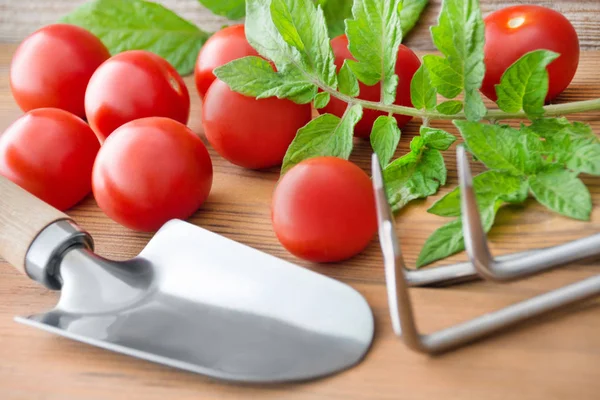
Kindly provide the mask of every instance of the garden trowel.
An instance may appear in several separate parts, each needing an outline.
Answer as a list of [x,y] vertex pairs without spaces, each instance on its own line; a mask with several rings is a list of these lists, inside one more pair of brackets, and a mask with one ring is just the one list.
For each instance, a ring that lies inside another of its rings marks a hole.
[[224,380],[244,382],[276,382],[305,380],[331,374],[348,368],[360,361],[372,342],[374,326],[372,312],[363,297],[349,286],[256,250],[180,220],[172,220],[163,226],[140,254],[132,260],[120,262],[111,261],[94,254],[92,238],[68,217],[4,178],[0,176],[0,255],[31,278],[49,288],[62,291],[57,306],[49,312],[15,318],[19,322],[76,340],[117,352]]

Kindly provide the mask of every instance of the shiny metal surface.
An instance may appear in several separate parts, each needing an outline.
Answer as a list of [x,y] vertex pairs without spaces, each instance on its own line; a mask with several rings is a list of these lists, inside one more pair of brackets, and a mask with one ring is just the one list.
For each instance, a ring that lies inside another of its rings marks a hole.
[[[400,249],[398,246],[396,263],[401,269],[409,287],[433,287],[448,286],[480,279],[479,275],[471,262],[464,262],[448,265],[417,270],[407,268]],[[379,221],[388,221],[393,222],[393,214],[388,204],[381,174],[380,167],[376,168],[374,164],[377,156],[373,154],[372,167],[375,193],[378,199],[382,199],[386,203],[380,203],[377,209],[378,217]],[[528,251],[509,254],[498,257],[498,261],[504,261],[515,260],[525,256],[537,253],[539,250]],[[385,233],[383,224],[379,224],[379,231],[380,236]],[[394,231],[394,241],[398,242]],[[381,180],[381,185],[377,184]]]
[[495,259],[490,252],[486,235],[481,222],[473,186],[471,172],[465,149],[461,145],[457,149],[457,159],[461,192],[461,213],[463,217],[463,231],[465,239],[466,250],[470,257],[471,263],[479,275],[489,280],[500,281],[508,281],[549,270],[549,269],[581,259],[600,255],[600,234],[596,234],[560,245],[549,248],[514,259]]
[[[467,209],[463,214],[466,219],[465,237],[469,238],[478,237],[485,240],[467,240],[467,245],[472,245],[472,251],[477,257],[466,262],[421,269],[408,269],[399,247],[396,262],[402,270],[409,287],[443,287],[481,279],[501,281],[516,279],[548,270],[557,266],[592,256],[600,255],[600,234],[577,240],[561,245],[507,254],[491,258],[485,239],[485,235],[481,227],[474,196],[468,192],[461,206]],[[393,221],[393,215],[390,208],[382,203],[377,209],[379,221]],[[385,189],[383,185],[373,188],[381,199],[385,199]],[[382,227],[380,224],[380,236]],[[484,267],[489,264],[489,268]]]
[[[419,352],[433,354],[444,352],[483,338],[521,322],[557,309],[600,295],[600,275],[563,287],[470,320],[430,334],[421,334],[416,325],[409,290],[409,284],[395,230],[393,217],[387,200],[380,166],[377,157],[373,154],[372,167],[374,188],[378,213],[379,236],[384,262],[390,315],[394,331],[405,343],[410,348]],[[464,186],[465,181],[461,180],[461,192],[472,191],[472,187]],[[465,164],[459,162],[459,169],[464,168]],[[464,171],[459,171],[460,177]],[[468,222],[463,220],[463,225]]]
[[134,260],[122,262],[104,260],[87,249],[73,249],[66,254],[60,266],[60,277],[63,283],[60,301],[53,311],[17,319],[20,322],[80,341],[133,356],[225,380],[247,382],[275,382],[305,380],[331,374],[350,367],[360,361],[370,347],[374,331],[372,312],[363,297],[349,286],[263,253],[182,221],[175,220],[166,224]]
[[59,290],[61,286],[61,282],[56,278],[56,270],[61,259],[64,253],[72,247],[80,247],[93,249],[93,241],[90,235],[70,220],[60,220],[46,227],[36,238],[30,246],[26,254],[25,263],[25,271],[30,278],[39,283],[52,290]]

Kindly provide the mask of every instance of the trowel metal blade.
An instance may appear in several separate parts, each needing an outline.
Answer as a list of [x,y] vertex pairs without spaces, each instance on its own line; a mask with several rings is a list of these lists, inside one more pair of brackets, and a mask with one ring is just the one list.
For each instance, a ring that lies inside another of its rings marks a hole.
[[221,379],[245,382],[275,382],[305,380],[331,374],[348,368],[360,361],[370,346],[374,329],[372,312],[363,297],[349,286],[266,254],[183,221],[173,220],[166,224],[135,259],[123,263],[105,260],[86,250],[78,249],[67,253],[60,268],[63,285],[60,301],[53,311],[24,318],[18,316],[17,321],[76,340],[118,352]]

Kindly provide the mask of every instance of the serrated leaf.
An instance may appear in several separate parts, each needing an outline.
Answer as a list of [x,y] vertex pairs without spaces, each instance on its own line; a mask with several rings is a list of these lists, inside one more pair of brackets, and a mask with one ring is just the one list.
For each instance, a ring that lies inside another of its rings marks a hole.
[[304,68],[319,78],[321,82],[334,89],[337,88],[337,79],[333,53],[329,40],[326,23],[323,11],[320,7],[316,7],[312,0],[272,0],[270,7],[272,20],[284,41],[295,48],[300,52]]
[[[600,176],[600,142],[597,140],[587,140],[583,139],[579,140],[571,138],[569,145],[563,153],[567,168],[573,171],[578,172],[585,173],[593,175]],[[570,155],[566,154],[570,149]]]
[[399,8],[400,0],[383,1],[379,0],[355,0],[352,11],[353,19],[346,20],[346,32],[349,42],[349,49],[356,61],[349,59],[349,66],[360,81],[368,85],[374,85],[381,81],[381,101],[385,104],[391,104],[395,101],[398,77],[395,73],[395,68],[398,49],[402,39]]
[[464,250],[464,240],[462,232],[462,224],[460,220],[456,220],[446,224],[439,228],[430,235],[424,244],[418,257],[416,263],[417,269],[433,262]]
[[[436,230],[426,241],[417,259],[416,266],[419,268],[438,260],[442,259],[465,249],[462,227],[462,221],[459,219],[448,223]],[[485,207],[479,206],[483,225],[485,232],[489,232],[493,224],[497,212],[502,204],[502,199]]]
[[540,137],[546,139],[543,143],[546,156],[554,161],[562,164],[572,171],[600,176],[600,139],[594,133],[589,125],[584,123],[578,122],[571,123],[565,118],[546,118],[536,120],[529,126],[524,129],[532,132]]
[[465,96],[465,114],[468,120],[479,121],[487,112],[479,91],[485,72],[485,67],[483,58],[484,34],[484,23],[482,18],[478,0],[444,0],[438,21],[438,25],[431,28],[433,41],[437,48],[444,54],[444,58],[431,55],[425,56],[424,61],[428,68],[434,85],[440,94],[449,99],[455,98],[464,88]]
[[185,75],[193,71],[199,50],[208,38],[208,34],[163,6],[149,1],[137,0],[124,1],[118,0],[95,0],[82,5],[60,20],[65,23],[77,25],[87,29],[100,38],[113,55],[127,50],[140,49],[150,51],[166,59],[180,74]]
[[383,172],[388,200],[393,210],[395,211],[403,207],[409,202],[415,199],[422,198],[435,194],[441,185],[445,185],[447,173],[443,158],[440,152],[434,149],[422,148],[422,151],[418,152],[413,151],[397,159],[386,167]]
[[445,131],[440,129],[421,126],[420,130],[420,134],[423,139],[424,144],[433,149],[442,150],[447,150],[456,140],[455,136]]
[[[350,18],[351,14],[353,0],[315,0],[316,4],[321,6],[323,10],[327,24],[329,35],[332,39],[344,33],[345,29],[345,19]],[[245,16],[245,0],[197,0],[203,5],[217,15],[221,15],[233,20],[240,19]],[[425,0],[412,0],[410,2],[422,2]],[[413,12],[412,18],[416,17]]]
[[320,109],[325,107],[329,102],[331,97],[329,93],[327,92],[319,92],[314,98],[314,106],[316,109]]
[[356,77],[350,68],[348,64],[348,60],[345,60],[338,74],[338,88],[341,93],[354,97],[358,96],[359,92],[359,85],[358,81]]
[[418,21],[422,13],[428,4],[428,0],[403,0],[400,13],[400,17],[402,32],[402,36],[405,37],[414,27]]
[[543,163],[542,156],[542,144],[539,139],[525,130],[520,131],[507,125],[486,124],[475,122],[454,120],[454,124],[458,128],[470,151],[490,169],[503,170],[515,175],[525,175],[537,171]]
[[227,17],[228,19],[235,20],[243,18],[245,14],[245,0],[198,0],[202,5],[210,10],[215,14]]
[[353,0],[318,0],[317,4],[321,5],[327,22],[329,36],[332,38],[336,37],[344,33],[345,29],[345,20],[352,17],[352,8]]
[[[477,202],[480,208],[485,208],[499,200],[512,203],[521,203],[527,198],[528,190],[528,185],[524,178],[512,175],[501,171],[489,170],[478,175],[473,178],[473,187],[476,194]],[[432,214],[447,217],[456,217],[461,215],[460,196],[460,187],[456,187],[455,189],[444,196],[433,204],[427,211]]]
[[463,107],[463,105],[462,101],[456,100],[448,100],[437,105],[436,110],[441,113],[447,115],[452,115],[457,113],[461,111]]
[[286,98],[300,104],[305,104],[311,102],[317,93],[317,87],[311,82],[307,81],[303,74],[299,74],[297,69],[285,69],[280,72],[275,72],[270,63],[262,58],[254,56],[249,56],[234,60],[214,70],[214,74],[221,80],[228,84],[231,89],[244,95],[254,97],[258,99],[271,97]]
[[543,106],[548,89],[548,73],[546,67],[559,56],[559,54],[548,50],[537,50],[525,54],[509,67],[502,76],[499,84],[495,85],[495,89],[497,94],[497,104],[500,109],[509,113],[516,113],[522,109],[530,117],[538,117],[544,114]]
[[271,13],[271,0],[247,0],[246,5],[246,12],[245,31],[246,37],[253,48],[263,57],[274,62],[278,70],[298,68],[297,66],[302,65],[302,56],[298,50],[289,44],[283,39],[272,20]]
[[395,118],[390,116],[379,116],[374,123],[370,137],[371,145],[374,151],[378,156],[381,167],[385,168],[393,156],[399,142],[401,136],[401,132],[397,125],[397,122]]
[[284,158],[281,172],[282,175],[295,165],[304,160],[309,158],[321,156],[333,156],[341,158],[348,159],[352,150],[353,144],[353,133],[355,124],[359,121],[362,116],[362,109],[360,105],[355,105],[346,110],[342,118],[329,114],[324,114],[311,121],[305,126],[299,130],[296,136],[290,145]]
[[424,64],[428,69],[432,84],[441,95],[447,98],[452,99],[462,92],[464,86],[463,77],[460,72],[459,67],[455,66],[444,58],[437,55],[424,55],[423,60]]
[[584,220],[589,220],[592,208],[591,196],[586,186],[576,175],[576,173],[569,171],[559,166],[554,165],[548,167],[537,174],[529,178],[529,183],[532,193],[538,202],[550,209],[558,213],[575,219]]
[[421,150],[425,147],[425,142],[423,137],[419,136],[414,136],[409,145],[410,151],[416,154],[420,154]]
[[413,76],[410,86],[411,102],[416,109],[421,109],[432,110],[436,107],[437,101],[436,97],[437,93],[431,82],[430,76],[426,66],[422,64]]

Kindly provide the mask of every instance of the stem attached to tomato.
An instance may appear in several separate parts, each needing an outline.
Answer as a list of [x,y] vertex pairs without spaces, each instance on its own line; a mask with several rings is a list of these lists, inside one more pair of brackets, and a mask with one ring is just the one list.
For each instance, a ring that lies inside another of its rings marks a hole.
[[[448,115],[437,112],[419,110],[412,107],[401,106],[392,104],[386,105],[380,102],[370,101],[352,97],[326,86],[319,85],[321,89],[329,93],[333,96],[348,103],[360,104],[364,108],[382,111],[389,113],[406,115],[423,118],[430,120],[462,120],[466,119],[464,112]],[[600,110],[600,98],[596,99],[557,104],[548,105],[544,107],[545,112],[543,116],[559,116],[582,112]],[[515,113],[507,113],[498,109],[493,109],[488,111],[483,119],[493,121],[509,119],[527,119],[526,114],[522,111]]]

